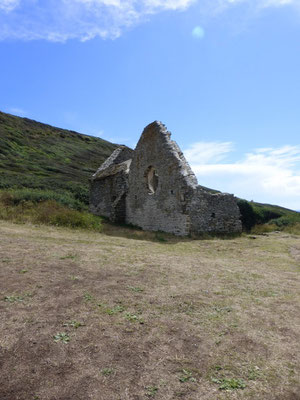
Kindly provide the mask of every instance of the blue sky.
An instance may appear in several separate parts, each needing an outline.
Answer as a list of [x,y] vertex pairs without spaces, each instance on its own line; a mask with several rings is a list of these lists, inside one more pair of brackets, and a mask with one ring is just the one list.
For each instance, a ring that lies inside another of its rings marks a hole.
[[300,211],[300,0],[55,0],[0,0],[0,110],[57,126],[97,136],[133,147],[147,124],[157,119],[164,122],[184,152],[198,178],[200,184],[234,194],[245,199],[277,204]]

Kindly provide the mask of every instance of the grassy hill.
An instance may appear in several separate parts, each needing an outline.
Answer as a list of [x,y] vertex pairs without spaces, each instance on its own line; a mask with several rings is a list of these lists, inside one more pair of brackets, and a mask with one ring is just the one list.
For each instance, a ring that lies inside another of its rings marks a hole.
[[0,112],[0,189],[17,188],[30,188],[74,193],[86,198],[89,185],[89,177],[112,152],[116,147],[116,145],[99,138],[89,136],[72,131],[57,128],[28,119],[14,116]]
[[[102,139],[55,127],[27,119],[0,112],[0,203],[6,206],[5,210],[0,213],[0,218],[19,220],[27,213],[26,219],[32,219],[36,222],[43,220],[49,221],[45,216],[55,212],[53,223],[58,224],[66,212],[62,210],[58,211],[56,206],[51,205],[25,208],[26,204],[30,205],[48,201],[53,201],[65,207],[78,210],[87,209],[89,198],[89,179],[92,174],[111,153],[118,146]],[[284,229],[296,224],[298,232],[300,224],[300,213],[277,206],[246,201],[241,199],[239,203],[244,228],[249,231],[256,225],[260,225],[258,230]],[[79,220],[78,225],[82,224],[81,216],[72,214],[68,213],[67,224],[74,224],[74,221]],[[91,220],[91,216],[85,215],[83,226],[95,226],[96,222]],[[8,211],[7,206],[19,207]],[[206,190],[217,192],[211,189],[206,188]]]

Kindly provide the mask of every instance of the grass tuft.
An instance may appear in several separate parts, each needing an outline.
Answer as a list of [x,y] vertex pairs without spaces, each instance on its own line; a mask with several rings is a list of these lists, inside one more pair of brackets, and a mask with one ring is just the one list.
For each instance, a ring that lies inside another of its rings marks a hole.
[[57,334],[53,336],[54,340],[56,343],[61,341],[62,342],[66,344],[70,341],[70,337],[67,333],[63,332],[59,333],[57,333]]
[[212,382],[215,383],[219,384],[219,390],[224,390],[228,391],[229,390],[244,389],[246,388],[246,384],[244,380],[235,378],[224,378],[220,379],[212,378]]

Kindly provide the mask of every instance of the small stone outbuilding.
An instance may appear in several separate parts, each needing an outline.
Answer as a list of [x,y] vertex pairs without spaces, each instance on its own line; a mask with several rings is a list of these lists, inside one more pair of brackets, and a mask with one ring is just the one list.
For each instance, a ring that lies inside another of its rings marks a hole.
[[145,230],[162,231],[184,236],[191,234],[212,233],[238,233],[242,231],[239,208],[235,197],[231,194],[219,193],[213,193],[198,184],[194,174],[177,144],[170,139],[171,135],[162,123],[155,121],[145,128],[135,150],[122,146],[115,150],[109,158],[105,161],[91,178],[90,209],[93,214],[104,216],[115,222],[131,224],[140,227]]

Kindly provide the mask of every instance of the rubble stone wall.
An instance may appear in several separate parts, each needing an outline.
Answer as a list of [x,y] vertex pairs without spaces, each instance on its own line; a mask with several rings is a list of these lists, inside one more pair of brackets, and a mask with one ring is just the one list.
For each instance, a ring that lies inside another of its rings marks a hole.
[[[127,204],[126,221],[147,230],[159,230],[174,233],[178,235],[187,235],[189,232],[189,216],[185,213],[186,203],[186,193],[192,194],[193,187],[196,187],[197,180],[176,143],[170,140],[170,134],[162,124],[155,122],[147,127],[144,131],[136,147],[130,168],[129,181],[129,189],[127,197]],[[148,173],[153,174],[153,169],[155,172],[156,190],[154,192],[149,188]]]
[[237,233],[241,232],[242,228],[239,209],[237,205],[236,199],[233,195],[222,193],[213,194],[205,191],[201,188],[197,187],[190,203],[188,207],[188,212],[190,216],[191,225],[190,228],[192,233],[198,234],[206,232],[215,233]]
[[[93,214],[107,217],[108,218],[115,222],[125,222],[125,216],[126,210],[125,203],[125,199],[128,188],[128,173],[121,171],[113,175],[91,181],[90,204],[90,210]],[[122,200],[124,204],[122,206]]]
[[170,139],[171,135],[162,123],[156,121],[146,127],[134,151],[123,146],[119,148],[104,162],[91,179],[91,188],[90,209],[94,214],[106,216],[111,220],[117,222],[124,222],[140,227],[145,230],[162,231],[184,236],[193,233],[197,234],[206,232],[219,233],[239,233],[242,229],[239,209],[234,196],[222,193],[213,194],[198,185],[196,177],[185,159],[183,154],[177,144]]

